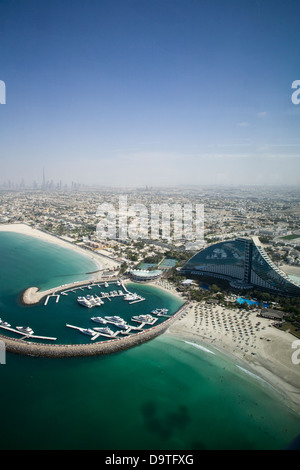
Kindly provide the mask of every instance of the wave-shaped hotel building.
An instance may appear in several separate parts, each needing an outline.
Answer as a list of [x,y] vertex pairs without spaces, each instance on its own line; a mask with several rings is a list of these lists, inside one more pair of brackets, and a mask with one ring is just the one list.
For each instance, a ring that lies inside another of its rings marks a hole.
[[249,238],[239,238],[229,241],[220,242],[203,249],[191,258],[183,267],[181,272],[186,275],[206,276],[228,280],[233,288],[242,288],[247,289],[258,288],[271,293],[292,296],[300,296],[300,286],[295,283],[282,271],[275,265],[264,250],[258,237]]

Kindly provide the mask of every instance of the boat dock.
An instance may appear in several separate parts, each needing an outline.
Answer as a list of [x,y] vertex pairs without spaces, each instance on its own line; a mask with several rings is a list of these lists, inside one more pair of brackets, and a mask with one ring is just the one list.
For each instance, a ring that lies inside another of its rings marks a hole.
[[33,335],[27,334],[29,335],[24,334],[24,332],[21,332],[13,328],[0,325],[0,328],[4,329],[11,332],[16,333],[23,336],[21,339],[23,340],[24,339],[29,338],[47,340],[51,341],[55,341],[58,339],[56,338],[41,336]]
[[138,328],[142,328],[146,325],[151,325],[151,326],[155,324],[158,320],[159,319],[155,318],[150,322],[151,321],[145,321],[134,319],[132,317],[131,321],[138,323],[139,323],[142,325]]
[[142,302],[146,300],[145,298],[142,298],[131,302],[129,302],[129,306],[130,305],[137,303]]
[[[112,335],[107,335],[103,333],[100,333],[95,331],[94,333],[95,333],[94,335],[90,335],[91,337],[91,341],[95,341],[99,336],[107,337],[108,338],[112,338],[116,337],[119,333],[119,331],[116,332]],[[83,328],[67,324],[66,323],[66,327],[75,329],[81,332],[82,333],[86,334],[87,328]]]
[[[50,298],[52,297],[56,297],[56,303],[58,303],[60,298],[60,294],[50,294],[52,295],[48,295],[44,304],[44,306],[47,306]],[[66,295],[68,294],[63,294]]]
[[[56,297],[56,303],[58,303],[61,295],[63,296],[67,296],[69,292],[76,294],[78,289],[83,292],[86,289],[90,290],[94,287],[103,288],[103,285],[97,284],[93,284],[89,285],[86,285],[75,288],[68,289],[63,291],[59,294],[54,291],[48,294],[44,303],[44,306],[47,306],[51,297]],[[118,291],[105,292],[101,291],[100,293],[101,295],[101,299],[106,299],[111,302],[113,297],[120,297],[126,295],[120,290]],[[141,299],[134,302],[130,302],[132,303],[139,302],[143,300]]]

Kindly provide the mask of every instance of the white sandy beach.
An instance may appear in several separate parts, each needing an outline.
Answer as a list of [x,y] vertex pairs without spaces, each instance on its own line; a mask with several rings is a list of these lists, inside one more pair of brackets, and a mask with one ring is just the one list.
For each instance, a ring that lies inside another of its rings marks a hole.
[[[31,227],[27,225],[23,224],[7,224],[5,225],[0,225],[0,232],[10,232],[17,233],[33,237],[62,247],[68,249],[70,249],[82,255],[87,257],[93,261],[97,266],[99,270],[114,270],[114,268],[118,267],[118,263],[111,259],[105,257],[100,254],[84,249],[76,245],[61,238]],[[99,274],[95,273],[95,278],[99,278]]]
[[[188,312],[168,329],[167,333],[185,340],[203,345],[212,350],[216,349],[229,357],[238,364],[262,379],[278,391],[294,411],[300,412],[300,364],[296,365],[292,363],[292,354],[296,351],[291,346],[297,338],[272,326],[275,321],[257,317],[258,310],[232,310],[216,305],[207,304],[203,302],[192,302]],[[157,287],[163,288],[175,295],[179,295],[172,285],[162,280],[156,283]]]

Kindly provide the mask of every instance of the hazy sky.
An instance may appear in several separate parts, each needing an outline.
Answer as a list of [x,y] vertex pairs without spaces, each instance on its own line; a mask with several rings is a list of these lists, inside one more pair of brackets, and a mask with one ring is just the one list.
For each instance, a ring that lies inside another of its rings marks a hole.
[[6,83],[7,95],[5,105],[0,105],[0,181],[11,179],[17,182],[24,178],[26,182],[41,181],[44,166],[47,179],[82,182],[87,184],[130,185],[146,185],[238,183],[257,184],[300,184],[300,106],[292,103],[292,82],[300,79],[300,0],[0,0],[0,79]]

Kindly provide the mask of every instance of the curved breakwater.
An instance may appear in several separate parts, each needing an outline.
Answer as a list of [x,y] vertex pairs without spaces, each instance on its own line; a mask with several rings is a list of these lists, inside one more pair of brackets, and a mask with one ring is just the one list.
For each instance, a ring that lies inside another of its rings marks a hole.
[[99,342],[91,344],[53,345],[30,342],[30,343],[23,340],[14,339],[3,336],[0,337],[4,342],[8,352],[32,356],[54,358],[68,357],[91,356],[110,354],[133,347],[153,339],[162,333],[176,320],[182,315],[189,306],[187,301],[174,315],[159,325],[123,338],[117,338],[103,342]]
[[[22,293],[21,298],[21,303],[25,305],[36,305],[40,303],[42,299],[49,295],[56,295],[56,294],[69,289],[73,289],[83,287],[83,286],[94,285],[94,281],[90,280],[81,281],[75,282],[54,288],[49,289],[45,291],[41,291],[36,287],[31,287],[27,289]],[[104,278],[100,281],[103,282]]]

